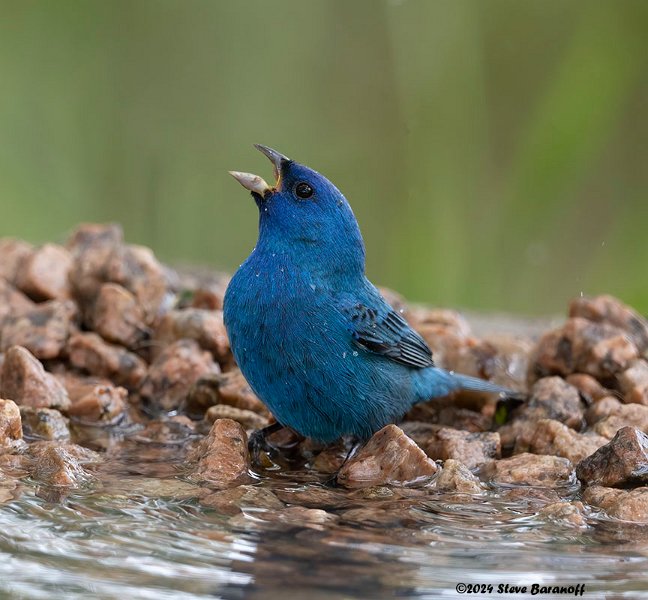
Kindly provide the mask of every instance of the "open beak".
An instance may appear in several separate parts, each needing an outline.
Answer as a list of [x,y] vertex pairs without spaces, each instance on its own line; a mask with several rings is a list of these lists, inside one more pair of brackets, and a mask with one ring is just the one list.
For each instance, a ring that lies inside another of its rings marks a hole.
[[264,179],[257,175],[235,171],[228,171],[243,187],[263,198],[265,194],[272,191],[278,187],[280,182],[282,164],[290,161],[290,159],[275,150],[259,144],[255,144],[255,147],[267,157],[273,163],[273,169],[276,180],[274,188],[268,185]]

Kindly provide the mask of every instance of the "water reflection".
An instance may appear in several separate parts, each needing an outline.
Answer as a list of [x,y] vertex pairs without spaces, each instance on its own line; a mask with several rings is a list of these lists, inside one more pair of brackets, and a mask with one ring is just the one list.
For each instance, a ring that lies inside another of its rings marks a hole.
[[[201,488],[168,474],[179,466],[144,451],[137,455],[137,442],[97,474],[97,480],[87,488],[60,495],[28,483],[2,484],[4,505],[0,509],[0,595],[24,598],[199,598],[332,598],[457,597],[457,583],[497,585],[565,585],[584,583],[588,597],[648,598],[644,574],[648,565],[647,527],[608,521],[592,511],[581,524],[543,518],[538,511],[556,498],[541,489],[530,495],[495,489],[479,495],[442,494],[432,489],[376,489],[345,491],[313,483],[314,476],[297,472],[289,479],[274,471],[253,486],[222,492]],[[572,500],[578,493],[569,488],[560,492],[562,499]],[[494,592],[478,597],[502,597]]]

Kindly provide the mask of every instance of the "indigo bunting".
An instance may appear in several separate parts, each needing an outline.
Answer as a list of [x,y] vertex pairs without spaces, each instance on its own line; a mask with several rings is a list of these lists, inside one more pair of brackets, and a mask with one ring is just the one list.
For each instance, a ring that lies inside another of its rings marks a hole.
[[278,427],[287,426],[302,435],[325,443],[347,435],[363,441],[387,424],[398,422],[413,405],[462,389],[501,393],[509,390],[486,381],[436,368],[428,344],[381,295],[365,275],[365,247],[356,219],[344,195],[323,175],[265,146],[255,146],[272,161],[276,183],[271,187],[260,176],[238,172],[230,172],[252,195],[260,211],[258,244],[233,277],[224,297],[224,319],[235,359],[251,387],[276,418]]

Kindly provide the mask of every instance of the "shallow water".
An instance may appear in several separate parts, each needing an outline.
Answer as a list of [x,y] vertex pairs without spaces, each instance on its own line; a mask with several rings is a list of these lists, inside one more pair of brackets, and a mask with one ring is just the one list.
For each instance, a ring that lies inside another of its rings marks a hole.
[[[528,595],[498,594],[498,586],[565,585],[585,584],[585,598],[648,598],[648,528],[609,520],[596,513],[588,514],[586,528],[539,519],[537,511],[557,496],[542,489],[523,493],[507,488],[493,489],[481,495],[441,494],[432,488],[377,488],[349,491],[327,487],[302,468],[290,471],[290,465],[261,474],[251,485],[272,490],[284,505],[322,509],[327,513],[280,508],[253,508],[217,510],[209,506],[208,490],[182,480],[177,451],[141,444],[118,445],[107,452],[114,457],[98,469],[95,480],[80,491],[40,487],[34,482],[0,482],[0,596],[15,598],[133,598],[137,599],[254,598],[457,598],[457,583],[490,585],[471,597],[532,597]],[[562,500],[577,498],[579,491],[574,486],[557,491]],[[551,594],[537,597],[571,597]]]

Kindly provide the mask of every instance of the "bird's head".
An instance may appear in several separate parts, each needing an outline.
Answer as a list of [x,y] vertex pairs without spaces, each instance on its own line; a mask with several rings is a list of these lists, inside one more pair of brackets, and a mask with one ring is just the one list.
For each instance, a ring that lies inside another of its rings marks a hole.
[[350,206],[344,196],[327,178],[315,171],[290,159],[273,149],[260,145],[254,146],[272,162],[276,182],[272,187],[260,177],[253,174],[231,171],[231,175],[252,194],[260,212],[258,249],[292,254],[297,261],[313,269],[356,271],[364,272],[364,246],[357,222]]

